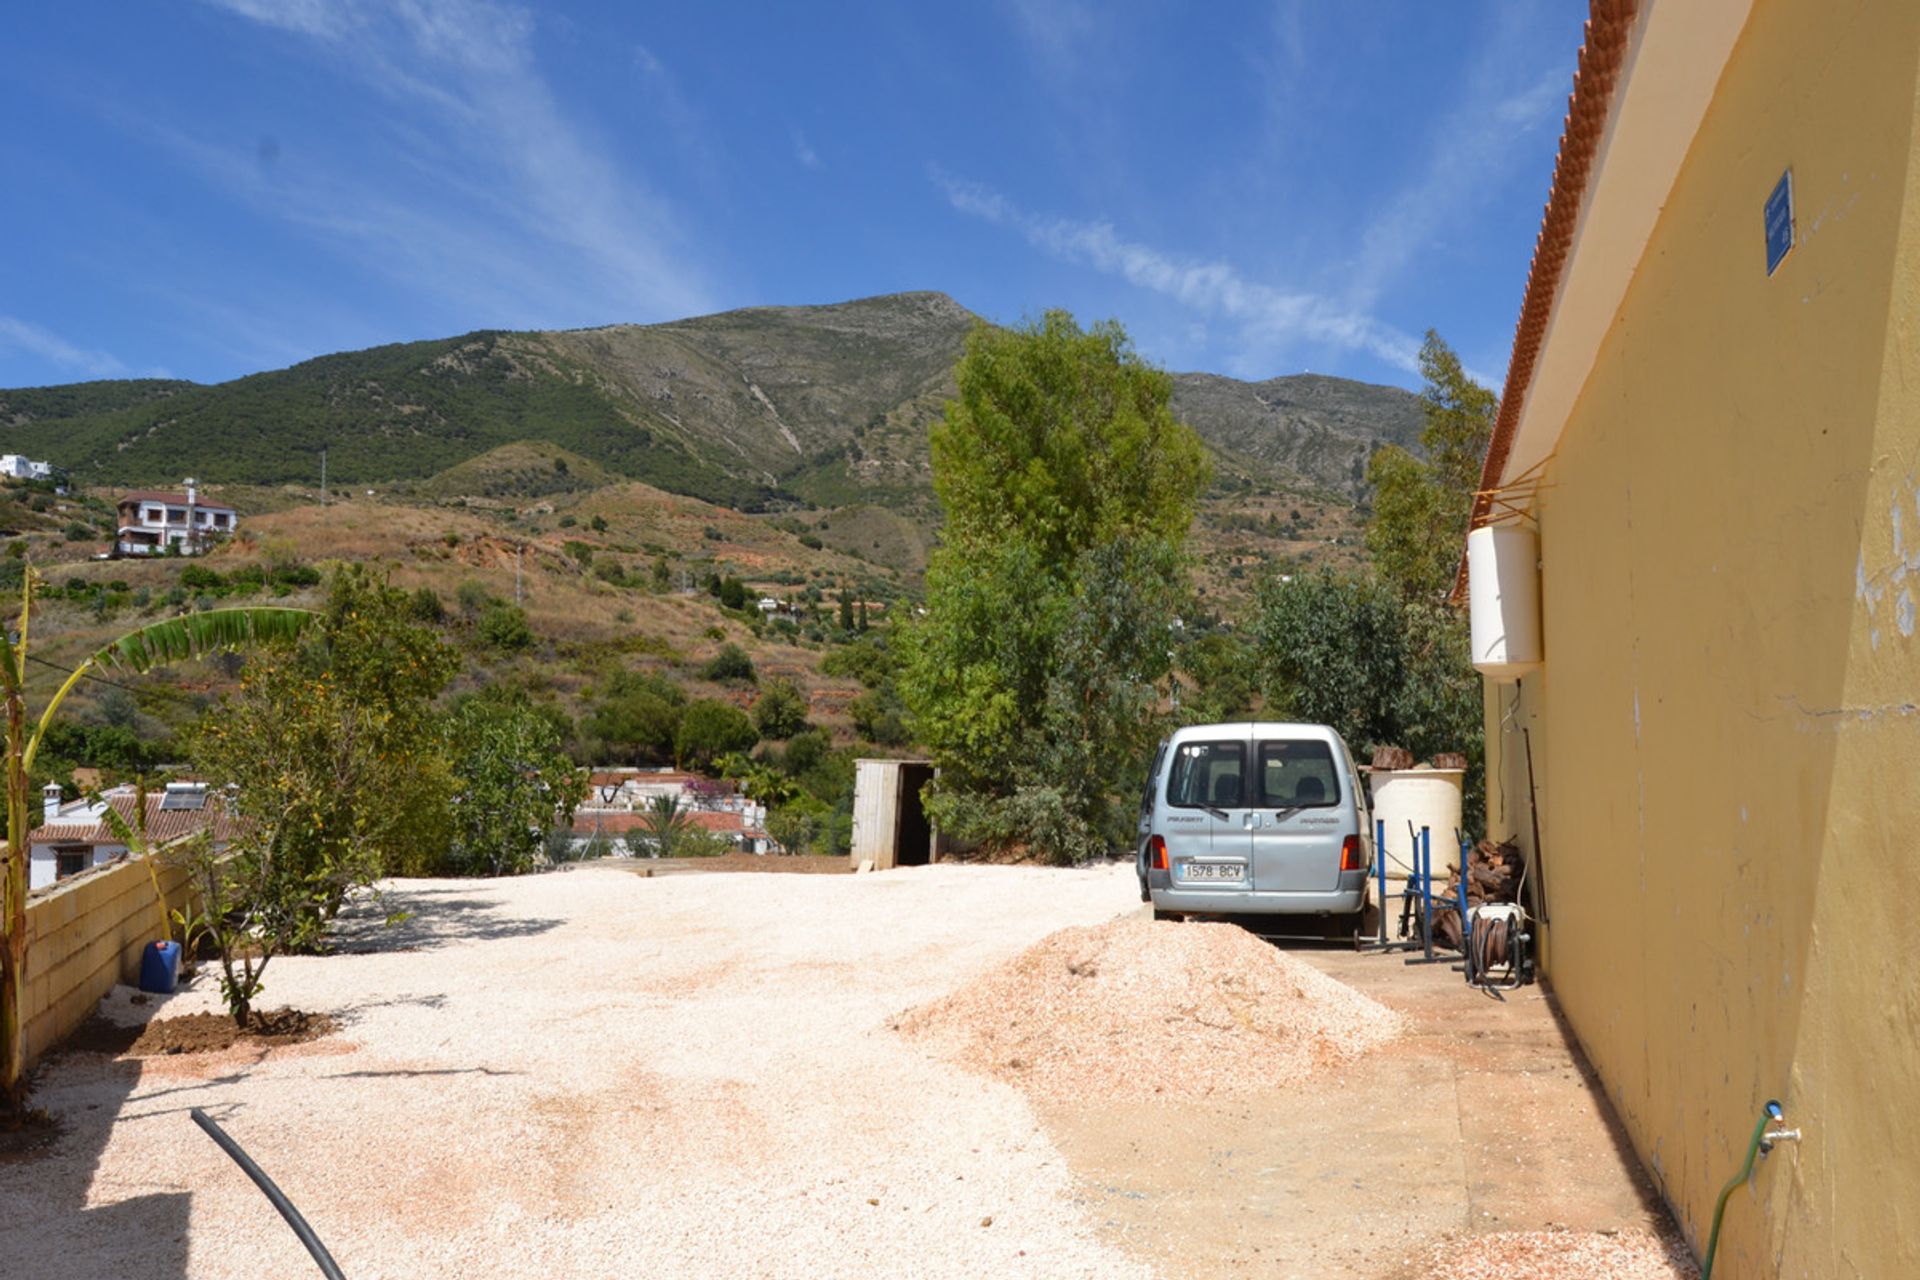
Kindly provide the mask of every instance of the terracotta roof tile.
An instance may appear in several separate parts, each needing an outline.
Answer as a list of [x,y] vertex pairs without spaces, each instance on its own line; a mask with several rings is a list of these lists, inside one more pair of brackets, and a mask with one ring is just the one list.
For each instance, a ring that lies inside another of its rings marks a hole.
[[[228,838],[232,825],[221,811],[216,799],[210,796],[205,807],[200,809],[162,809],[164,793],[152,792],[146,798],[147,817],[146,834],[150,845],[163,845],[209,827],[213,829],[216,838]],[[105,820],[89,818],[81,810],[71,817],[44,824],[28,833],[28,844],[121,844]],[[134,822],[136,795],[131,791],[116,790],[103,797],[130,827]]]

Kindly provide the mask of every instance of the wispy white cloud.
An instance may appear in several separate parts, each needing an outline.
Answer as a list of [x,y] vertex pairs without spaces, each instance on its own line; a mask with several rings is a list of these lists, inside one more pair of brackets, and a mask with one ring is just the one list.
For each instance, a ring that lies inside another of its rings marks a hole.
[[[539,67],[533,49],[534,19],[523,9],[489,0],[204,0],[211,5],[303,41],[335,68],[409,111],[398,112],[385,141],[438,198],[397,197],[389,184],[368,176],[373,165],[295,172],[289,163],[270,177],[176,131],[169,139],[191,160],[257,206],[365,254],[371,264],[445,297],[492,296],[530,321],[558,321],[552,307],[642,319],[700,311],[711,301],[694,255],[669,206],[568,117]],[[661,72],[657,58],[640,49],[641,68]],[[544,303],[543,314],[526,316],[530,303]]]
[[1030,244],[1056,258],[1082,265],[1168,297],[1202,317],[1217,317],[1237,323],[1250,360],[1258,360],[1270,374],[1273,360],[1288,349],[1308,343],[1368,353],[1400,370],[1416,371],[1419,341],[1366,313],[1320,294],[1249,280],[1228,263],[1182,256],[1127,239],[1106,222],[1041,217],[1024,212],[998,191],[936,171],[931,175],[955,210],[1020,233]]
[[824,169],[825,165],[809,142],[805,135],[796,127],[792,133],[793,148],[796,161],[806,169],[818,171]]
[[1114,20],[1110,14],[1105,20],[1096,8],[1083,0],[1005,0],[1005,6],[1014,27],[1032,53],[1045,69],[1057,75],[1075,76],[1096,51],[1104,28]]
[[0,347],[12,348],[62,369],[94,378],[126,377],[129,371],[121,361],[106,352],[77,346],[41,326],[10,316],[0,315]]
[[1567,70],[1556,61],[1551,69],[1541,68],[1536,44],[1538,16],[1518,6],[1498,11],[1464,74],[1455,101],[1433,117],[1426,134],[1425,161],[1371,218],[1361,236],[1346,295],[1358,306],[1368,307],[1423,253],[1431,250],[1505,185],[1504,180],[1528,136],[1556,126],[1570,84]]

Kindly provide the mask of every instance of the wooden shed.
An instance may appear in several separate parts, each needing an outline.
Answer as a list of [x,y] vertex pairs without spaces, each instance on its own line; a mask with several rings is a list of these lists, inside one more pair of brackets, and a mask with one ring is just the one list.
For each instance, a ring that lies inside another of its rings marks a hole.
[[937,860],[936,835],[922,805],[922,791],[936,774],[931,761],[912,759],[862,759],[857,761],[850,861],[855,868],[869,861],[875,870],[925,864]]

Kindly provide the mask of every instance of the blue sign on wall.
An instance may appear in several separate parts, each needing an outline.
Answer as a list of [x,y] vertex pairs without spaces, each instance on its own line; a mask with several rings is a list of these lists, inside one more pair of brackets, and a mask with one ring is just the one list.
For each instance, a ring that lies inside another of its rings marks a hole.
[[1771,276],[1794,246],[1794,226],[1791,172],[1789,168],[1781,177],[1766,201],[1764,213],[1766,238],[1767,274]]

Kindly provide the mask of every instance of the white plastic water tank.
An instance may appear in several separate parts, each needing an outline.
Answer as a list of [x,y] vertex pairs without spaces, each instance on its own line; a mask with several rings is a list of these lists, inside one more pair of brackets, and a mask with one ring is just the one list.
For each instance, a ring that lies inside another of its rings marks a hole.
[[1467,548],[1469,583],[1470,627],[1473,666],[1484,675],[1501,681],[1517,679],[1542,662],[1537,536],[1532,529],[1518,525],[1486,526],[1470,531]]
[[[1384,825],[1384,842],[1378,854],[1385,861],[1388,894],[1401,892],[1416,863],[1413,843],[1422,827],[1430,831],[1431,870],[1437,893],[1448,875],[1448,867],[1458,865],[1459,857],[1455,834],[1461,827],[1464,770],[1421,767],[1405,770],[1375,770],[1371,775],[1374,821]],[[1372,891],[1378,892],[1376,870]]]

